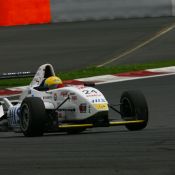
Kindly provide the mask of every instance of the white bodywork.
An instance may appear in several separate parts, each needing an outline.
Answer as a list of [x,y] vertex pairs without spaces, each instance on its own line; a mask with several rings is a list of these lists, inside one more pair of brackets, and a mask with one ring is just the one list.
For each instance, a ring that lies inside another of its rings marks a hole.
[[3,106],[1,105],[0,105],[0,119],[4,114]]
[[[70,121],[83,120],[94,115],[99,112],[104,111],[108,111],[108,103],[103,94],[98,90],[92,87],[82,86],[84,85],[78,86],[69,86],[57,89],[46,91],[39,91],[35,89],[35,88],[41,84],[44,79],[48,76],[55,75],[53,68],[50,64],[46,64],[41,66],[40,66],[34,78],[29,86],[24,90],[20,96],[18,104],[14,106],[10,106],[10,105],[6,99],[4,99],[4,101],[8,107],[9,108],[8,115],[9,122],[11,126],[15,126],[19,125],[19,118],[20,106],[23,100],[27,97],[39,97],[43,100],[46,110],[53,110],[57,109],[56,111],[58,115],[58,121]],[[66,99],[67,99],[65,103],[58,108],[58,106]],[[46,73],[46,68],[49,73]],[[49,74],[46,76],[44,75]]]
[[[44,86],[45,79],[51,76],[55,75],[53,68],[50,64],[45,64],[40,67],[31,83],[22,93],[17,103],[15,101],[11,101],[6,98],[3,99],[3,105],[5,104],[6,108],[0,104],[0,121],[3,121],[8,127],[16,132],[22,132],[26,136],[40,136],[46,132],[57,132],[79,133],[83,131],[88,128],[95,127],[107,127],[111,126],[124,125],[130,130],[141,130],[147,126],[148,118],[148,109],[146,101],[142,93],[134,91],[125,91],[121,97],[121,104],[120,106],[122,110],[118,111],[115,107],[109,104],[102,93],[95,88],[82,85],[78,86],[73,85],[55,89],[51,90]],[[122,119],[121,121],[117,120],[109,119],[108,114],[108,106],[121,115]],[[130,114],[135,111],[132,115]]]
[[[20,99],[21,101],[26,97],[40,97],[44,102],[46,110],[47,109],[56,109],[65,99],[69,97],[69,99],[57,110],[59,118],[59,120],[79,120],[84,119],[91,116],[100,111],[104,111],[108,110],[108,105],[106,100],[102,93],[98,90],[94,88],[90,87],[78,86],[71,86],[69,87],[65,87],[58,89],[47,91],[45,92],[36,90],[31,87],[28,87],[23,93]],[[82,109],[80,108],[84,108],[84,110]]]

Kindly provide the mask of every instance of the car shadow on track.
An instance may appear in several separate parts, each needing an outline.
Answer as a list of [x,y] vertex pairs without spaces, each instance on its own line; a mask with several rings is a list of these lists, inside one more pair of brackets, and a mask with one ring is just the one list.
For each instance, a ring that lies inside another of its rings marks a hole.
[[[69,136],[67,137],[71,136],[86,135],[94,135],[101,134],[116,133],[126,133],[129,131],[125,130],[117,130],[119,131],[115,130],[115,131],[113,130],[111,131],[85,131],[81,133],[77,134],[69,134],[65,132],[61,133],[57,132],[58,133],[47,133],[42,136],[36,137],[27,137],[30,138],[34,138],[49,137],[61,136],[62,137]],[[17,136],[16,133],[10,132],[0,132],[0,139],[4,139],[17,138],[25,138],[25,136],[21,133],[17,133]]]
[[[32,137],[25,137],[22,133],[6,132],[0,132],[0,140],[3,139],[20,138],[35,138],[52,137],[56,137],[54,136],[61,137],[69,137],[88,135],[95,135],[108,134],[115,133],[119,134],[122,133],[130,133],[132,132],[124,129],[119,129],[121,130],[107,130],[103,131],[99,130],[93,131],[94,130],[89,130],[76,134],[69,134],[65,132],[58,132],[50,133],[46,133],[42,136]],[[141,131],[133,131],[136,132],[143,132]],[[146,131],[145,129],[144,132]]]

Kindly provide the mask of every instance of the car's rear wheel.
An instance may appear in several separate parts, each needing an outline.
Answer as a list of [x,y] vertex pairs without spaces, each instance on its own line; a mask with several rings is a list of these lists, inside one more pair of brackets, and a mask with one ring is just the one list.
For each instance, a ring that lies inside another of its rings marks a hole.
[[43,101],[40,98],[36,97],[28,97],[24,99],[21,105],[20,111],[21,109],[20,123],[21,129],[24,135],[29,137],[38,136],[42,136],[44,132],[44,128],[46,119],[46,115],[45,108]]
[[132,131],[135,130],[139,130],[143,129],[147,126],[148,120],[148,106],[145,98],[143,94],[139,91],[127,91],[123,93],[120,100],[121,105],[120,107],[120,111],[123,119],[128,121],[133,120],[139,120],[142,121],[137,123],[133,123],[127,124],[125,125],[127,129]]

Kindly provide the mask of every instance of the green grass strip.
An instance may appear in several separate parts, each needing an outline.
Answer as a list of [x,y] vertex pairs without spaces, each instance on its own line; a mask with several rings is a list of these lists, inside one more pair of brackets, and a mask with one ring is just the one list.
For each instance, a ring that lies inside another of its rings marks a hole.
[[[126,65],[121,66],[105,67],[96,68],[98,67],[92,67],[84,69],[74,71],[66,72],[61,72],[59,73],[59,77],[63,80],[68,80],[80,78],[95,76],[100,75],[111,74],[115,74],[125,72],[142,70],[154,68],[166,67],[171,66],[175,66],[175,60],[169,60],[165,61],[162,61],[145,64]],[[29,78],[20,78],[18,79],[12,79],[4,80],[0,80],[0,88],[9,87],[21,86],[28,85],[31,81],[33,79]]]

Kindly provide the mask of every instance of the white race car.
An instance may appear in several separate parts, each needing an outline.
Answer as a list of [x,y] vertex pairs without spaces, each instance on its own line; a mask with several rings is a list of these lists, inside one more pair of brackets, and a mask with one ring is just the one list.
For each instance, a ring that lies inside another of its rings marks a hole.
[[[132,130],[140,130],[146,127],[148,122],[148,108],[147,103],[144,96],[141,92],[137,91],[125,91],[121,96],[118,110],[114,105],[110,105],[104,96],[100,91],[93,87],[85,85],[68,85],[61,88],[51,90],[47,90],[41,87],[43,80],[51,76],[54,76],[55,74],[53,67],[49,64],[44,65],[40,66],[31,83],[21,94],[18,101],[14,103],[7,98],[3,98],[3,101],[0,106],[0,122],[7,121],[7,127],[12,129],[14,131],[18,131],[22,132],[26,136],[40,136],[45,133],[52,132],[65,132],[74,134],[79,133],[83,131],[88,128],[99,127],[106,127],[120,125],[125,125],[127,129]],[[110,108],[120,114],[121,119],[111,120],[108,115],[109,109]]]

